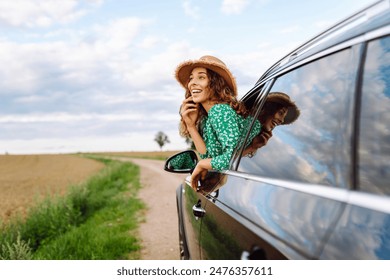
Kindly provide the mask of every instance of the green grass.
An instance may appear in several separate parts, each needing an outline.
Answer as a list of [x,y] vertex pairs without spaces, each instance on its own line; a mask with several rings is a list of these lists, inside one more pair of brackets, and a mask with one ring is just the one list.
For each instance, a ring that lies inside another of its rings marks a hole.
[[141,218],[140,210],[144,208],[143,204],[136,196],[137,192],[140,187],[138,166],[128,162],[121,162],[105,159],[93,158],[104,162],[106,166],[103,171],[83,184],[72,187],[68,195],[61,197],[52,197],[30,210],[26,218],[17,218],[2,226],[0,234],[0,259],[29,259],[62,260],[66,259],[79,260],[94,260],[139,259],[140,244],[135,231]]

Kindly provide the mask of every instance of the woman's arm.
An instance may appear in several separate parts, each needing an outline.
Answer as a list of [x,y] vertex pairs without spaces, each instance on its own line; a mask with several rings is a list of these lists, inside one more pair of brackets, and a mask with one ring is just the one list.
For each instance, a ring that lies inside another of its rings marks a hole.
[[193,103],[192,98],[191,96],[183,101],[180,111],[180,114],[184,121],[186,125],[188,131],[197,151],[201,154],[205,154],[207,150],[203,139],[198,130],[196,126],[196,122],[198,118],[199,114],[199,104],[197,104]]
[[212,170],[211,162],[211,158],[207,158],[209,159],[204,159],[200,160],[193,171],[191,175],[191,185],[194,190],[197,191],[198,185],[198,183],[200,179],[204,179],[208,171],[208,170]]

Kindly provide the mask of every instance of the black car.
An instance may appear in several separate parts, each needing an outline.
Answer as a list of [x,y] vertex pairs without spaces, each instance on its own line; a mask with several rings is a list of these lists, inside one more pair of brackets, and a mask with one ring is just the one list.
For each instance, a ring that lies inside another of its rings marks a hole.
[[[301,46],[276,63],[264,73],[255,85],[242,99],[255,119],[269,92],[286,92],[300,109],[301,115],[295,123],[277,127],[267,145],[257,151],[253,157],[242,156],[245,138],[231,159],[229,170],[223,172],[211,171],[201,183],[200,191],[195,192],[189,184],[190,176],[177,190],[177,201],[181,255],[185,259],[390,259],[390,7],[390,1],[380,1],[342,21]],[[172,164],[178,156],[166,160],[166,170],[173,172],[190,172],[198,160],[194,151],[184,151],[190,165],[175,168]]]

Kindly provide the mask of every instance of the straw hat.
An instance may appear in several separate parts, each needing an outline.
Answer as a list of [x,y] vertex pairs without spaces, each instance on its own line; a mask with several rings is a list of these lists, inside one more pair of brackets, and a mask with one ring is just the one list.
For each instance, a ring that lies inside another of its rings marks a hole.
[[187,84],[191,73],[194,68],[199,67],[203,67],[211,70],[217,73],[224,78],[224,79],[233,92],[234,96],[237,96],[237,87],[236,82],[234,77],[230,71],[227,67],[224,62],[214,56],[206,55],[197,60],[192,60],[186,61],[178,65],[175,72],[175,76],[179,83],[185,88],[187,88]]
[[288,108],[288,111],[283,123],[282,122],[283,125],[290,124],[297,120],[300,114],[300,111],[296,105],[290,98],[287,94],[280,92],[272,92],[268,94],[266,101],[266,103],[271,102],[282,104]]

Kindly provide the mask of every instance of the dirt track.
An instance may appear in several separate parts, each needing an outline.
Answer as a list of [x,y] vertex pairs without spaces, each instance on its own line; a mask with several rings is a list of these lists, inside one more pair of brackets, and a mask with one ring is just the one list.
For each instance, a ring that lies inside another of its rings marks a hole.
[[146,260],[174,260],[179,259],[178,224],[176,209],[176,202],[175,197],[176,189],[187,175],[169,173],[163,170],[164,161],[155,160],[131,159],[132,162],[140,166],[141,170],[141,182],[142,188],[139,193],[139,197],[146,203],[147,207],[145,222],[141,224],[139,229],[142,242],[141,259]]

